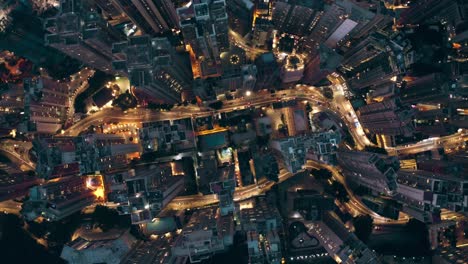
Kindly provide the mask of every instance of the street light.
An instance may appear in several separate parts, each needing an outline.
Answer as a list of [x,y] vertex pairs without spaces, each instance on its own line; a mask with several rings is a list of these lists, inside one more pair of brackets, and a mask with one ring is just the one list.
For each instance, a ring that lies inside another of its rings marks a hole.
[[249,96],[253,93],[252,92],[248,90],[248,92],[247,90],[245,94],[247,95],[245,96]]

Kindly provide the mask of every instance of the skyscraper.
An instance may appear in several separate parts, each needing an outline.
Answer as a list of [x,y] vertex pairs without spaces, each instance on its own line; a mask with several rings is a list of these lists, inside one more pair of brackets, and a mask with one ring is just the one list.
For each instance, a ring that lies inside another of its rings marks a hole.
[[358,110],[359,114],[359,118],[364,128],[373,134],[381,134],[393,136],[401,135],[408,136],[412,135],[414,128],[412,124],[412,118],[415,112],[411,109],[403,106],[399,100],[395,99],[389,99],[381,102],[374,103],[360,107]]
[[254,4],[249,0],[232,0],[226,2],[229,21],[229,27],[236,32],[243,36],[250,32],[252,28],[252,24],[254,15]]
[[309,34],[317,21],[317,16],[318,12],[308,7],[300,5],[296,5],[288,3],[282,2],[276,2],[273,9],[272,21],[276,28],[288,33],[297,35],[302,36]]
[[145,33],[150,35],[167,31],[178,27],[178,19],[174,4],[169,0],[111,0],[114,4],[120,8],[125,15],[129,17],[134,24]]
[[392,157],[363,151],[345,150],[339,150],[337,156],[338,162],[344,170],[347,177],[356,183],[370,189],[371,190],[376,193],[384,193],[388,195],[394,195],[397,189],[397,180],[396,182],[397,172],[400,167],[399,162],[397,157]]
[[50,18],[45,21],[44,27],[49,33],[45,35],[45,43],[50,46],[92,67],[108,73],[112,72],[111,63],[114,57],[111,51],[111,46],[113,42],[121,40],[123,36],[106,23],[99,14],[84,4],[80,1],[63,0],[60,7],[60,11],[57,16]]
[[211,76],[219,76],[222,72],[221,68],[220,53],[229,50],[228,27],[228,17],[226,11],[226,2],[223,0],[194,0],[188,5],[177,9],[177,13],[180,21],[180,26],[184,39],[186,45],[191,54],[192,60],[192,67],[194,72],[194,76],[199,76],[203,78]]
[[191,77],[189,70],[185,67],[181,58],[176,54],[174,49],[166,38],[153,38],[147,35],[131,37],[125,42],[114,43],[112,52],[116,54],[120,54],[124,59],[114,61],[113,65],[115,69],[129,74],[130,80],[130,84],[135,87],[138,91],[165,102],[173,103],[181,101],[181,92],[189,88],[189,84]]

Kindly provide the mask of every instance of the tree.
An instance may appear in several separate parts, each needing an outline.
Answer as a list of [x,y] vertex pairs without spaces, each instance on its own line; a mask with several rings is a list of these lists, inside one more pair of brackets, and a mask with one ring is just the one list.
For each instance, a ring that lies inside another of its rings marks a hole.
[[265,156],[265,162],[263,162],[263,171],[266,178],[273,181],[278,182],[279,180],[279,176],[278,178],[279,172],[279,166],[277,161],[273,155],[269,154]]
[[124,93],[118,96],[118,98],[113,101],[113,105],[119,107],[123,110],[121,111],[125,111],[131,108],[135,108],[137,105],[137,99],[131,94],[127,92],[128,93]]
[[329,87],[323,87],[322,89],[322,93],[325,98],[329,99],[333,99],[333,90]]
[[269,135],[265,135],[263,136],[257,136],[257,145],[261,147],[266,147],[268,145],[270,138],[270,136]]
[[342,184],[336,181],[333,181],[331,188],[332,188],[332,192],[336,199],[341,202],[347,202],[349,201],[349,197],[346,191],[346,190]]
[[118,221],[119,216],[118,212],[114,209],[111,209],[105,206],[99,205],[97,205],[94,212],[93,213],[92,217],[93,219],[99,226],[103,231],[106,231],[118,225],[119,221]]
[[355,229],[355,233],[358,238],[365,243],[368,241],[373,229],[373,220],[371,216],[367,215],[360,215],[353,219],[353,224]]

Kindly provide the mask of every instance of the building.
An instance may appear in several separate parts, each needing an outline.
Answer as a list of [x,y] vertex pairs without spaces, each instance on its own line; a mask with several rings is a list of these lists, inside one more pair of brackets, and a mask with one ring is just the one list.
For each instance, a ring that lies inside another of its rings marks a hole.
[[223,250],[232,244],[232,238],[234,234],[234,230],[231,216],[222,217],[217,214],[216,209],[208,208],[196,212],[191,216],[190,220],[183,229],[172,248],[172,252],[173,256],[188,256],[191,263],[198,263],[208,259],[215,253]]
[[117,19],[122,15],[121,12],[120,8],[112,1],[110,0],[95,0],[95,2],[96,6],[100,9],[103,15],[103,17],[115,19]]
[[336,214],[332,212],[328,212],[324,214],[322,221],[317,221],[312,224],[309,230],[324,246],[329,255],[338,263],[346,263],[367,264],[380,263],[380,261],[375,253],[362,242],[351,232],[347,229]]
[[115,58],[111,51],[112,43],[121,40],[124,36],[114,30],[110,24],[106,23],[98,13],[94,11],[82,1],[60,0],[60,11],[56,16],[45,20],[44,27],[48,32],[45,36],[45,44],[54,48],[72,57],[93,68],[95,68],[107,73],[113,73],[111,63]]
[[381,102],[372,103],[358,108],[358,117],[364,129],[369,133],[374,135],[379,134],[390,136],[403,136],[407,137],[411,136],[414,130],[414,127],[412,122],[414,114],[414,110],[409,107],[403,106],[399,99],[388,99]]
[[72,137],[58,137],[38,138],[33,141],[33,148],[37,157],[36,171],[40,178],[50,179],[73,175],[78,175],[94,173],[97,171],[107,171],[125,167],[129,164],[131,157],[140,152],[139,144],[127,143],[123,136],[110,134],[93,134],[91,135]]
[[346,15],[346,10],[336,4],[333,4],[325,10],[316,15],[320,19],[315,23],[310,35],[308,37],[313,40],[318,45],[325,42],[329,37],[343,22]]
[[253,2],[249,0],[234,0],[230,1],[226,1],[226,6],[228,15],[229,27],[236,32],[242,36],[244,36],[250,32],[252,28],[255,9],[255,6]]
[[447,80],[445,76],[439,73],[433,73],[425,76],[413,78],[406,78],[408,79],[402,87],[400,91],[400,95],[402,102],[409,104],[425,104],[437,104],[447,102],[449,99],[449,89]]
[[29,174],[4,164],[0,164],[2,171],[0,182],[0,201],[4,201],[14,199],[18,197],[22,197],[28,194],[30,188],[37,185],[41,183],[41,180],[34,175]]
[[177,12],[180,22],[180,26],[184,39],[186,45],[191,54],[192,60],[192,68],[197,69],[197,74],[193,75],[205,78],[212,76],[221,76],[220,57],[220,53],[228,50],[230,46],[228,36],[228,18],[226,10],[226,1],[222,0],[196,0],[183,7],[178,8]]
[[366,88],[371,88],[383,83],[385,83],[395,78],[400,73],[393,61],[393,57],[387,53],[383,52],[369,60],[366,61],[355,68],[350,73],[351,78],[348,79],[350,85],[352,89],[356,90],[360,90]]
[[282,80],[283,84],[288,84],[295,83],[302,79],[304,71],[304,61],[302,57],[302,56],[294,54],[290,55],[289,55],[284,59],[283,64],[281,69],[280,78]]
[[234,173],[229,173],[229,178],[221,181],[211,182],[210,185],[210,189],[212,193],[216,194],[219,201],[219,208],[220,208],[219,212],[221,216],[226,216],[230,214],[234,213],[235,208],[233,198],[235,188],[236,184],[234,178]]
[[375,193],[383,193],[387,195],[392,195],[396,194],[398,188],[397,181],[397,172],[400,167],[398,160],[398,158],[391,156],[387,156],[364,151],[344,150],[338,150],[337,157],[338,163],[343,169],[346,176],[357,185],[363,186],[371,190]]
[[314,190],[293,190],[287,189],[287,195],[288,201],[287,208],[283,208],[283,210],[288,210],[290,218],[302,218],[307,221],[316,221],[322,219],[323,214],[334,209],[335,207],[334,201],[334,197],[332,197]]
[[385,100],[387,100],[397,95],[398,90],[395,82],[387,82],[376,86],[372,88],[369,92],[367,99],[368,101],[377,102],[381,102]]
[[334,72],[340,64],[344,56],[339,55],[336,51],[322,44],[321,44],[318,49],[313,52],[309,59],[305,62],[304,71],[304,75],[302,81],[303,83],[314,84],[318,83],[325,78],[330,74]]
[[440,1],[434,0],[424,0],[422,1],[418,1],[414,3],[408,8],[403,10],[400,14],[397,20],[398,25],[417,24],[423,21],[426,22],[439,22],[444,21],[449,23],[452,25],[457,25],[462,21],[464,17],[462,9],[457,1],[444,0]]
[[245,96],[245,91],[252,91],[255,87],[257,72],[256,66],[252,64],[246,64],[246,58],[245,51],[234,46],[230,51],[221,53],[221,62],[223,71],[223,75],[219,77],[215,80],[215,86],[213,87],[217,97],[221,99],[227,96],[238,97]]
[[195,146],[195,138],[192,122],[190,118],[186,119],[170,120],[143,123],[141,129],[139,129],[139,138],[144,152],[158,152],[162,154],[175,154],[193,149]]
[[246,232],[250,231],[254,231],[259,234],[265,236],[272,231],[277,231],[281,227],[282,223],[281,217],[275,205],[271,204],[265,197],[256,197],[252,203],[252,207],[240,209],[240,215],[239,219],[242,230]]
[[58,221],[64,218],[82,210],[85,207],[92,204],[95,200],[95,196],[92,190],[88,188],[84,177],[76,176],[69,176],[56,179],[40,185],[31,188],[29,192],[29,199],[23,203],[21,211],[22,216],[29,221],[33,221],[39,217],[43,217],[46,221]]
[[385,51],[385,46],[387,42],[387,36],[383,33],[379,31],[371,33],[363,39],[354,45],[344,53],[344,58],[342,64],[343,67],[348,70],[351,70],[357,67],[361,64],[373,58],[379,54]]
[[457,212],[460,211],[464,212],[468,209],[467,202],[468,192],[465,187],[468,181],[460,178],[443,174],[430,172],[419,170],[400,170],[397,179],[399,188],[395,198],[404,205],[403,211],[423,222],[435,222],[440,218],[439,213],[440,209],[446,209]]
[[256,47],[258,47],[267,48],[271,40],[273,30],[273,26],[272,22],[268,19],[264,18],[256,18],[255,21],[252,36],[252,44]]
[[170,163],[162,163],[125,171],[116,172],[106,175],[105,179],[106,185],[106,190],[108,190],[108,200],[115,203],[120,214],[129,214],[133,225],[151,222],[164,208],[168,204],[184,189],[184,176],[172,170],[176,164]]
[[67,121],[68,116],[67,116],[70,106],[74,102],[70,102],[71,93],[67,84],[45,77],[39,77],[35,78],[28,78],[23,81],[24,95],[24,114],[23,118],[25,123],[25,132],[30,132],[40,134],[55,134],[61,129],[63,124]]
[[175,49],[170,44],[167,38],[152,38],[148,35],[131,37],[127,41],[112,44],[112,54],[118,54],[123,59],[115,60],[112,63],[115,70],[128,74],[130,80],[130,84],[135,87],[137,92],[141,92],[150,96],[155,101],[160,101],[170,103],[181,102],[181,93],[185,90],[189,90],[192,77],[189,67],[187,68],[181,55],[175,53]]
[[109,0],[123,13],[145,34],[154,35],[157,33],[163,33],[178,28],[178,18],[173,1],[167,0]]
[[326,163],[335,164],[335,159],[336,149],[341,140],[340,134],[336,132],[322,132],[320,133],[312,133],[304,135],[274,140],[271,143],[271,147],[280,152],[290,172],[295,173],[302,169],[302,167],[305,163],[307,158],[309,158]]
[[0,101],[0,113],[4,114],[9,113],[19,113],[23,111],[24,105],[24,88],[19,84],[7,83],[1,88],[0,95],[1,100]]
[[268,53],[264,53],[257,57],[255,61],[255,65],[257,68],[257,75],[256,88],[257,90],[264,89],[273,89],[277,87],[279,82],[280,67],[277,62],[273,53],[269,52]]
[[341,24],[328,38],[324,43],[327,47],[332,48],[336,48],[338,43],[343,39],[348,36],[351,31],[358,25],[358,23],[350,19],[346,19]]
[[277,1],[274,5],[273,9],[272,18],[272,22],[276,29],[289,34],[293,34],[299,36],[304,36],[310,34],[311,31],[318,19],[316,15],[320,13],[309,7],[298,4],[292,4],[290,3]]
[[257,232],[252,230],[246,232],[247,241],[247,245],[249,258],[249,263],[256,264],[260,264],[264,263],[264,254],[263,249],[259,241],[259,236]]
[[132,248],[137,241],[128,231],[114,231],[115,235],[111,237],[106,236],[89,239],[80,237],[68,243],[64,246],[60,257],[69,263],[77,264],[98,263],[119,263]]

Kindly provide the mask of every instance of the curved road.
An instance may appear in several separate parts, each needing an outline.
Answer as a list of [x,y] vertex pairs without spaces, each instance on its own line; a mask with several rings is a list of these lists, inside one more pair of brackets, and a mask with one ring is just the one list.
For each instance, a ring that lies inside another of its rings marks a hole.
[[[337,81],[332,86],[334,93],[334,98],[330,104],[314,86],[297,85],[294,90],[286,90],[273,94],[261,92],[250,96],[225,102],[222,109],[215,111],[192,106],[175,108],[169,112],[161,112],[148,109],[132,109],[124,113],[120,109],[110,108],[104,109],[82,120],[65,131],[64,135],[71,136],[76,136],[91,125],[97,125],[106,122],[146,122],[207,116],[223,112],[227,112],[252,106],[262,106],[282,100],[291,100],[308,101],[314,104],[318,103],[327,107],[341,118],[345,122],[359,149],[372,144],[366,136],[350,103],[344,95],[345,84]],[[372,216],[376,224],[405,223],[408,219],[407,215],[396,221],[381,216],[370,210],[355,196],[345,183],[343,175],[334,167],[316,163],[312,166],[327,168],[333,173],[334,178],[343,183],[350,196],[350,202],[345,205],[356,214],[368,214]],[[399,154],[414,153],[436,148],[445,144],[456,145],[464,144],[468,138],[468,134],[464,129],[456,134],[441,138],[423,141],[407,146],[401,146],[394,149]],[[176,197],[166,208],[173,209],[195,208],[217,203],[218,201],[215,195]],[[258,184],[235,189],[234,201],[244,200],[263,193],[273,186],[274,182],[262,179]],[[279,177],[280,183],[294,175],[286,171],[281,171]]]

